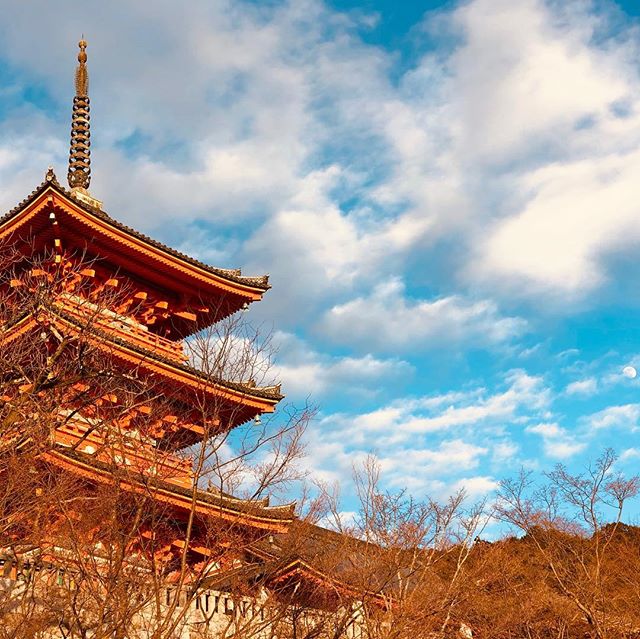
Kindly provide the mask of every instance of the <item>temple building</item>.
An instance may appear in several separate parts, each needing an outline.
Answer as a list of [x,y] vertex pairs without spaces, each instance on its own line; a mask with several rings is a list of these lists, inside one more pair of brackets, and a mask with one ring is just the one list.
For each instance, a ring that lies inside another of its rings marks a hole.
[[[279,386],[259,386],[252,378],[225,379],[223,367],[211,366],[189,353],[184,344],[260,301],[270,287],[267,276],[247,277],[236,269],[214,268],[147,237],[117,220],[90,192],[90,111],[86,43],[81,39],[75,81],[67,188],[61,185],[51,167],[38,187],[0,220],[0,245],[13,255],[2,285],[7,300],[22,300],[13,316],[5,317],[1,340],[4,358],[14,357],[10,366],[5,361],[2,405],[4,450],[30,451],[39,468],[66,476],[107,496],[110,489],[145,502],[145,517],[128,549],[137,560],[162,564],[163,607],[187,597],[184,627],[174,636],[187,637],[203,624],[227,622],[269,597],[319,610],[353,606],[365,596],[382,608],[392,576],[378,572],[378,584],[362,571],[362,543],[297,519],[294,504],[271,505],[268,498],[240,500],[217,485],[202,485],[198,454],[203,444],[274,411],[283,397]],[[73,569],[62,567],[68,551],[45,530],[41,545],[51,538],[50,548],[3,554],[4,576],[11,582],[27,563],[45,562],[52,570],[67,570],[63,579],[74,580]],[[21,408],[37,400],[50,406],[46,435],[39,440],[43,418]],[[19,546],[20,521],[3,532],[2,547]],[[52,532],[60,518],[50,514]],[[98,556],[103,540],[93,540]],[[74,513],[72,520],[81,522],[83,513]]]

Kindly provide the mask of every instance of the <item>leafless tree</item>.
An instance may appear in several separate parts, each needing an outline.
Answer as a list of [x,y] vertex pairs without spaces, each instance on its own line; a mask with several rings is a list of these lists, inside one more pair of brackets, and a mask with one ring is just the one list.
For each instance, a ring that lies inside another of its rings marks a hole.
[[498,513],[501,518],[525,533],[537,555],[545,564],[547,577],[561,595],[586,624],[590,636],[600,639],[613,636],[620,636],[621,628],[633,624],[620,609],[616,610],[614,592],[617,577],[614,558],[620,548],[617,539],[626,502],[638,494],[638,477],[625,478],[614,470],[616,458],[612,450],[607,450],[581,474],[573,474],[561,465],[547,475],[547,482],[537,486],[530,474],[522,472],[516,479],[502,481],[499,497]]

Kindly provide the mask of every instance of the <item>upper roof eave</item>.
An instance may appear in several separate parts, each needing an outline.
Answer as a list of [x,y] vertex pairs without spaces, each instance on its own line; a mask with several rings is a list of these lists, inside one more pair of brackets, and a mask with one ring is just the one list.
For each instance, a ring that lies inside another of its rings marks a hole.
[[[242,382],[236,382],[219,378],[212,380],[202,377],[202,372],[189,364],[173,361],[161,356],[157,353],[134,344],[126,342],[99,329],[92,328],[92,332],[117,347],[130,350],[140,355],[144,362],[151,364],[155,363],[181,372],[190,376],[194,379],[221,390],[225,390],[235,393],[241,398],[251,398],[264,402],[264,409],[268,405],[273,407],[285,397],[280,391],[280,385],[262,387],[250,386]],[[42,306],[46,311],[77,330],[84,327],[78,325],[77,320],[60,310]],[[36,322],[36,318],[32,315],[26,314],[12,324],[8,329],[17,329],[21,333],[27,326],[20,327],[23,323],[27,324],[31,321]]]
[[[65,199],[78,210],[93,217],[153,249],[158,250],[174,260],[178,260],[207,274],[216,278],[262,294],[270,288],[268,281],[268,275],[253,277],[242,276],[240,269],[224,269],[213,267],[172,248],[114,219],[104,211],[91,206],[75,196],[58,182],[53,172],[48,172],[45,180],[17,205],[0,218],[0,227],[4,225],[10,221],[49,190],[53,191],[59,196]],[[238,294],[242,294],[242,290],[238,290]]]

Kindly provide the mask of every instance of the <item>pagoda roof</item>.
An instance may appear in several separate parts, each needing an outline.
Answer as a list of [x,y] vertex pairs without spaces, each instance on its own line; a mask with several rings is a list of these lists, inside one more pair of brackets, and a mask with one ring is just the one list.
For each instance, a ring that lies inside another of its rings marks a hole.
[[222,284],[231,284],[233,292],[242,295],[244,290],[251,297],[257,299],[270,288],[268,281],[268,275],[253,277],[242,276],[240,269],[226,269],[213,267],[172,248],[118,221],[101,209],[90,205],[62,186],[57,180],[54,173],[50,170],[47,174],[44,181],[38,186],[24,199],[7,213],[0,218],[0,237],[3,231],[2,227],[15,219],[40,199],[52,192],[65,199],[76,209],[83,212],[89,218],[100,222],[102,226],[109,230],[123,234],[137,243],[139,248],[145,248],[155,254],[159,252],[164,256],[185,264],[189,266],[201,276],[205,274]]
[[264,576],[275,589],[300,581],[307,584],[313,592],[318,588],[326,594],[337,593],[358,599],[367,598],[385,606],[393,600],[403,580],[410,579],[417,570],[415,551],[385,548],[341,532],[334,531],[296,518],[287,531],[260,540],[251,546],[251,551],[269,567]]
[[[184,362],[180,362],[161,355],[156,351],[142,347],[131,340],[125,340],[111,334],[104,330],[91,326],[89,332],[119,348],[113,352],[115,357],[119,351],[131,351],[138,356],[136,363],[141,366],[150,365],[155,362],[167,368],[175,369],[184,373],[201,387],[205,382],[205,388],[210,386],[214,388],[219,387],[239,394],[244,402],[249,398],[254,398],[258,400],[266,400],[267,404],[273,406],[284,398],[280,391],[280,385],[262,387],[258,387],[246,382],[231,381],[220,378],[211,379],[200,370]],[[79,330],[86,330],[87,326],[82,324],[80,320],[60,309],[42,306],[43,311],[67,325]],[[24,333],[34,326],[40,325],[35,313],[26,313],[23,317],[4,330],[9,330],[17,336]],[[262,406],[263,410],[268,407]]]
[[[123,477],[117,476],[120,485],[133,491],[142,491],[146,494],[152,489],[157,497],[178,508],[189,510],[193,507],[200,516],[213,516],[267,530],[284,533],[295,519],[295,503],[273,506],[269,505],[268,499],[248,500],[238,499],[219,491],[209,491],[185,488],[157,477],[142,474],[128,468]],[[80,451],[62,448],[57,448],[43,454],[44,458],[55,465],[63,467],[88,479],[105,483],[114,482],[113,466],[95,458],[91,455]]]

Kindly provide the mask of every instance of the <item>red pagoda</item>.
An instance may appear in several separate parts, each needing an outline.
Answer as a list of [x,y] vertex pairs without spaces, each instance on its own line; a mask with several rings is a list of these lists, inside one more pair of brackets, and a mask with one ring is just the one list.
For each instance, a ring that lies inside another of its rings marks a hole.
[[[203,565],[220,557],[220,544],[228,548],[232,537],[212,536],[211,529],[231,531],[243,540],[241,554],[235,557],[233,566],[249,565],[264,585],[321,602],[343,596],[356,597],[376,584],[359,584],[357,557],[363,554],[358,542],[296,520],[293,505],[271,506],[268,499],[241,500],[215,487],[200,486],[193,451],[203,442],[274,411],[282,397],[279,386],[258,387],[251,379],[231,380],[204,370],[186,354],[185,341],[261,299],[269,287],[267,276],[246,277],[238,270],[213,268],[149,238],[111,217],[90,193],[90,126],[86,42],[81,40],[76,74],[68,181],[70,189],[63,188],[50,168],[43,182],[23,201],[0,220],[0,244],[16,256],[5,294],[25,292],[36,298],[42,282],[53,293],[7,323],[2,332],[2,349],[38,342],[42,347],[44,376],[11,385],[0,400],[5,409],[62,378],[52,404],[56,423],[38,457],[40,462],[94,486],[118,484],[118,489],[145,496],[163,506],[162,554],[183,553],[191,565]],[[83,368],[79,344],[91,344],[90,364]],[[61,355],[63,345],[73,353],[73,375]],[[151,540],[158,532],[149,526],[141,535]],[[382,599],[377,584],[370,597]],[[18,419],[14,436],[22,436]],[[91,376],[99,368],[102,376]]]
[[[92,343],[125,371],[135,369],[137,376],[153,380],[154,386],[177,399],[181,413],[156,415],[152,430],[139,439],[134,451],[123,451],[121,463],[141,465],[158,457],[154,449],[162,448],[170,472],[155,472],[166,484],[162,494],[177,507],[190,502],[181,489],[193,487],[191,460],[171,456],[171,449],[182,450],[208,435],[233,428],[264,413],[271,413],[282,398],[279,387],[258,388],[253,384],[209,378],[189,363],[182,343],[190,336],[261,299],[269,287],[267,277],[246,277],[238,270],[215,269],[176,251],[120,223],[102,210],[101,203],[90,195],[90,137],[86,41],[81,41],[77,67],[68,180],[71,190],[63,188],[50,168],[43,183],[0,221],[0,242],[24,255],[31,268],[26,274],[17,272],[9,284],[13,287],[27,286],[38,279],[58,282],[53,303],[39,315],[32,313],[15,322],[4,335],[4,344],[41,330],[46,316],[47,332],[69,337],[89,328],[97,337]],[[51,462],[100,482],[104,474],[101,464],[110,462],[98,428],[89,433],[87,417],[80,412],[55,431],[55,446],[47,456]],[[216,501],[203,499],[197,510],[267,530],[284,530],[293,517],[292,507],[244,507],[238,500],[221,497]],[[214,399],[217,424],[203,424],[190,405],[196,405],[197,393]],[[150,414],[152,407],[141,404],[119,418],[123,428],[134,428],[138,417]],[[100,397],[99,404],[120,399]]]

